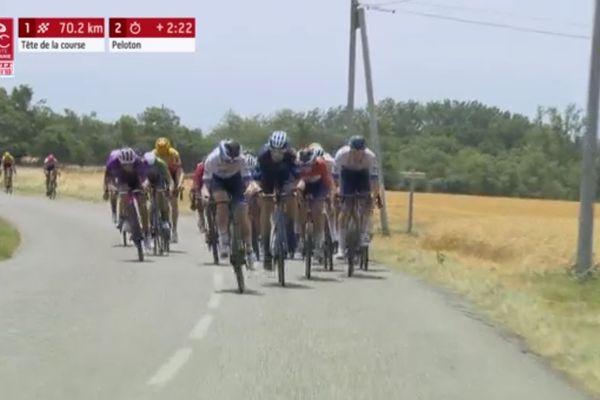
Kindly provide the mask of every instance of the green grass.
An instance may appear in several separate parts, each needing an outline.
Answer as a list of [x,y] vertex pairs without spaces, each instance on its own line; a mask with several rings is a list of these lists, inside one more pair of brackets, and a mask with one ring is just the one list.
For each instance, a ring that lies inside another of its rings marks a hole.
[[492,268],[476,268],[465,266],[456,258],[446,255],[442,257],[435,253],[414,247],[396,247],[392,251],[383,239],[376,239],[373,245],[373,252],[380,261],[440,286],[448,288],[464,297],[477,307],[481,313],[497,324],[506,328],[523,339],[531,351],[545,358],[555,368],[567,374],[583,387],[598,395],[600,391],[600,283],[596,278],[581,284],[567,269],[548,272],[513,272],[499,271]]
[[0,261],[10,258],[14,253],[20,242],[20,236],[17,230],[10,224],[5,220],[0,218]]

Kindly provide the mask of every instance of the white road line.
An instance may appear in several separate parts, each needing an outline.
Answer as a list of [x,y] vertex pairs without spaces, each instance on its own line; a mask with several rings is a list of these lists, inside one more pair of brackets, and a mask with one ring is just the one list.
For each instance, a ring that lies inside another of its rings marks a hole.
[[190,338],[195,340],[199,340],[203,338],[206,334],[213,320],[213,315],[207,314],[202,317],[195,326],[190,334]]
[[189,359],[192,353],[192,348],[181,348],[173,354],[171,358],[159,368],[159,370],[148,380],[147,384],[153,386],[160,387],[172,379],[185,364]]
[[220,305],[222,297],[221,294],[217,293],[212,293],[209,299],[208,306],[209,309],[216,309]]

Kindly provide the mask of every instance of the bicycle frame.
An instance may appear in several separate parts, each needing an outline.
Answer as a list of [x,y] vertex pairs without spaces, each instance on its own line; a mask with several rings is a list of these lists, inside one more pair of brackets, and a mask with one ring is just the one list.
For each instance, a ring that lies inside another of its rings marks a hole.
[[288,252],[287,233],[287,216],[285,212],[285,204],[283,200],[294,195],[276,192],[272,194],[261,194],[260,196],[264,198],[271,198],[274,202],[274,208],[271,217],[270,247],[273,258],[277,265],[279,281],[282,286],[285,286],[285,259]]
[[139,261],[144,261],[144,255],[142,245],[142,241],[143,237],[142,232],[141,216],[138,201],[136,195],[143,193],[139,188],[134,190],[124,191],[120,191],[118,195],[126,195],[127,197],[126,201],[127,205],[126,210],[125,220],[128,226],[123,225],[123,231],[131,233],[131,238],[137,248]]

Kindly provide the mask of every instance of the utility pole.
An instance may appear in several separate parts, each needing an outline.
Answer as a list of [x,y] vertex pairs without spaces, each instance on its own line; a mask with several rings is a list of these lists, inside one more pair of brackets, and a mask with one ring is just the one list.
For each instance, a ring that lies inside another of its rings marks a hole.
[[351,5],[350,10],[350,36],[349,59],[348,89],[346,117],[347,119],[346,123],[347,129],[349,133],[353,131],[353,118],[354,104],[355,82],[356,52],[356,31],[358,22],[357,5],[357,0],[350,0]]
[[594,206],[596,194],[596,172],[595,167],[596,161],[598,120],[600,85],[600,0],[596,0],[593,27],[593,35],[591,47],[591,54],[587,109],[586,131],[584,136],[580,195],[580,208],[576,271],[580,277],[585,277],[593,266],[593,238],[594,216]]
[[350,20],[349,74],[348,79],[347,127],[349,133],[353,132],[353,114],[354,108],[355,86],[356,46],[356,30],[360,28],[367,95],[370,120],[369,126],[370,134],[370,145],[375,151],[377,155],[377,166],[380,176],[380,193],[383,206],[380,213],[382,233],[389,236],[389,227],[384,182],[382,163],[382,155],[379,139],[371,69],[365,13],[364,8],[359,8],[358,0],[350,0],[351,5]]
[[366,21],[365,13],[365,9],[361,7],[358,11],[359,23],[361,34],[362,49],[364,66],[368,105],[368,109],[370,118],[369,128],[370,132],[370,141],[377,155],[377,167],[379,172],[380,190],[380,194],[382,202],[382,207],[380,211],[381,226],[383,235],[389,235],[389,228],[384,181],[384,171],[382,167],[382,160],[383,154],[381,149],[378,131],[377,118],[374,96],[370,58]]

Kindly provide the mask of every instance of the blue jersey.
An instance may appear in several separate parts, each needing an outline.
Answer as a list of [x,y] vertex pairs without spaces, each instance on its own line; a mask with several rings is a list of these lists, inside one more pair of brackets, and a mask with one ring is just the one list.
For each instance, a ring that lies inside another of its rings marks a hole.
[[[279,161],[274,161],[271,154],[271,148],[266,144],[258,153],[257,160],[257,166],[253,178],[260,182],[264,190],[270,192],[273,186],[281,187],[286,183],[294,180],[299,177],[299,170],[296,161],[296,153],[294,149],[289,148],[284,150],[283,158]],[[265,189],[265,187],[270,189]]]

